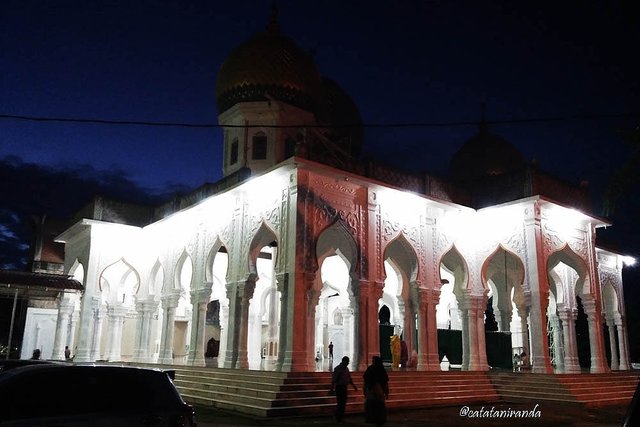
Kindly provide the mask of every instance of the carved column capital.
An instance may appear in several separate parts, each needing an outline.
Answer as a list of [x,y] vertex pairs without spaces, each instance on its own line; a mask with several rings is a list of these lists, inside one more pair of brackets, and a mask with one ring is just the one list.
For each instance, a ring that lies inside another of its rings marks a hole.
[[195,305],[201,303],[208,303],[210,299],[212,291],[211,290],[211,283],[209,283],[207,287],[192,290],[190,291],[192,305]]
[[161,296],[161,302],[163,307],[166,308],[173,308],[177,307],[179,302],[180,296],[180,291],[172,291],[172,292]]

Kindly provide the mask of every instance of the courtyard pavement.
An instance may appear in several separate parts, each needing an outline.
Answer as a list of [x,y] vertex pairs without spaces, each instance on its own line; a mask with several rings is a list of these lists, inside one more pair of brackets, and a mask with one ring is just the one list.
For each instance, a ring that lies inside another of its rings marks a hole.
[[[626,407],[587,408],[578,404],[543,402],[537,403],[532,401],[525,403],[509,403],[503,402],[494,404],[445,407],[389,412],[386,427],[415,426],[568,426],[621,426],[627,411]],[[195,407],[198,427],[253,426],[328,426],[332,425],[353,426],[365,426],[364,414],[347,415],[339,425],[332,417],[322,416],[278,418],[254,418],[207,407]]]

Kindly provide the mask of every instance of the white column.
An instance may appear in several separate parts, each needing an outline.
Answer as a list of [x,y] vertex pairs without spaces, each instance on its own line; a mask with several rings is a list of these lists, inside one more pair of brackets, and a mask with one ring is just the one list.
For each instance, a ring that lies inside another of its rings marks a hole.
[[89,361],[95,361],[101,359],[101,349],[102,329],[103,321],[105,314],[104,307],[100,306],[100,302],[98,298],[96,307],[94,310],[93,326],[93,331],[91,344],[90,351],[90,356]]
[[107,353],[107,359],[111,362],[116,362],[121,360],[122,331],[127,310],[128,309],[120,304],[116,304],[108,307],[109,331],[108,330],[109,337]]
[[600,335],[602,333],[601,329],[602,323],[599,319],[595,301],[592,299],[583,298],[583,307],[587,316],[590,345],[590,351],[591,355],[590,360],[590,373],[604,373],[608,371],[603,355],[604,355],[604,348],[600,347],[604,345],[604,341]]
[[608,327],[609,337],[609,341],[611,356],[611,370],[619,370],[618,349],[616,342],[616,330],[613,318],[608,318],[606,321]]
[[531,354],[529,336],[528,320],[529,318],[529,307],[524,306],[517,307],[521,330],[523,350],[527,356],[527,358],[532,365],[533,362],[533,355]]
[[477,343],[478,365],[478,370],[488,370],[489,368],[487,359],[486,348],[485,326],[484,319],[484,314],[486,307],[486,299],[483,297],[477,297],[473,299],[476,307],[476,316],[475,325],[477,329]]
[[142,350],[142,332],[144,324],[144,302],[136,296],[135,299],[135,304],[136,316],[134,345],[133,360],[135,362],[142,362],[141,354]]
[[58,313],[53,346],[52,359],[57,360],[65,360],[64,351],[64,347],[67,341],[67,337],[70,318],[73,312],[74,306],[73,302],[63,296],[59,301]]
[[553,339],[553,343],[555,359],[555,368],[556,372],[560,373],[564,372],[564,358],[562,340],[562,332],[560,318],[555,314],[551,314],[549,317],[552,329]]
[[[351,307],[347,306],[348,307],[341,308],[341,310],[343,321],[344,345],[344,349],[345,353],[351,360],[355,360],[355,356],[354,352],[355,348],[354,321],[354,311]],[[334,366],[336,364],[334,361]]]
[[240,293],[238,289],[242,282],[232,282],[226,284],[227,298],[229,302],[227,321],[226,325],[227,327],[226,342],[224,347],[221,346],[220,355],[223,358],[221,367],[230,368],[235,368],[237,367],[239,331],[239,323],[241,308],[239,293]]
[[224,357],[227,346],[227,333],[228,329],[226,325],[228,324],[229,313],[229,309],[228,305],[223,305],[222,301],[220,301],[220,340],[219,351],[217,359],[217,367],[224,367]]
[[206,366],[204,357],[205,349],[205,339],[206,317],[207,306],[210,300],[212,283],[206,283],[204,288],[191,291],[191,299],[193,308],[192,313],[190,346],[187,361],[187,365],[198,366]]
[[251,280],[248,280],[241,284],[239,288],[240,304],[240,327],[239,334],[237,368],[245,369],[249,369],[248,353],[247,355],[248,345],[249,313],[249,305],[252,298],[255,287],[255,282]]
[[[98,310],[100,305],[100,297],[90,297],[85,293],[81,302],[80,327],[78,339],[77,352],[74,358],[74,362],[88,362],[96,360],[93,356],[93,351],[95,336],[96,324],[95,326],[96,314],[96,310]],[[87,278],[85,278],[85,286],[87,286]]]
[[564,373],[573,373],[580,372],[580,367],[577,352],[577,347],[575,335],[575,320],[577,313],[571,308],[563,309],[558,308],[558,314],[562,322],[564,343]]
[[70,331],[68,339],[67,344],[71,350],[72,354],[72,357],[74,357],[76,352],[76,333],[78,325],[79,317],[79,311],[75,310],[72,314],[71,319]]
[[180,296],[179,292],[175,292],[161,297],[162,305],[164,311],[163,322],[164,327],[162,331],[161,347],[159,357],[159,363],[164,364],[174,364],[173,355],[174,329],[176,310]]
[[[466,322],[462,321],[464,325],[466,323],[468,336],[468,358],[463,358],[463,370],[464,368],[464,363],[465,359],[468,360],[468,364],[467,369],[473,371],[481,369],[480,362],[480,356],[478,352],[479,348],[478,326],[477,323],[479,318],[478,315],[478,307],[476,302],[472,298],[468,296],[465,300],[461,307],[463,312],[466,312]],[[465,332],[463,328],[463,347],[464,347],[464,334]]]
[[461,321],[462,348],[462,370],[470,370],[470,350],[469,327],[469,310],[465,307],[459,303],[458,308]]
[[623,321],[621,316],[617,315],[616,314],[615,319],[616,328],[618,333],[618,343],[620,351],[620,361],[619,370],[630,370],[629,357],[626,336],[626,325]]

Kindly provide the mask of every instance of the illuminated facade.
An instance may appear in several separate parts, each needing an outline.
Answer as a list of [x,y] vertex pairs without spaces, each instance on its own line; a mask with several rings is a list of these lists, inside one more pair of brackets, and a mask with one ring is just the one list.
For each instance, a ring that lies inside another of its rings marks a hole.
[[[312,61],[294,42],[280,34],[273,19],[267,30],[238,47],[223,65],[218,78],[217,96],[224,136],[224,181],[202,187],[189,196],[155,208],[134,207],[98,199],[79,214],[81,219],[58,237],[65,245],[65,271],[75,276],[87,288],[82,296],[68,294],[60,299],[52,358],[63,358],[65,344],[74,349],[75,361],[119,360],[289,371],[326,370],[329,342],[336,360],[347,354],[360,371],[386,344],[381,322],[403,337],[411,353],[416,351],[418,370],[439,370],[444,349],[438,331],[459,331],[462,370],[488,370],[487,319],[495,319],[495,331],[510,340],[503,358],[524,350],[534,372],[579,372],[579,346],[587,345],[590,372],[630,369],[621,274],[624,256],[596,247],[596,230],[609,224],[584,210],[584,189],[566,186],[526,165],[512,145],[488,133],[486,125],[453,158],[451,183],[428,175],[405,174],[371,163],[353,161],[362,145],[362,129],[339,126],[360,120],[355,106],[335,83],[321,77]],[[578,335],[575,323],[585,313],[587,334]]]

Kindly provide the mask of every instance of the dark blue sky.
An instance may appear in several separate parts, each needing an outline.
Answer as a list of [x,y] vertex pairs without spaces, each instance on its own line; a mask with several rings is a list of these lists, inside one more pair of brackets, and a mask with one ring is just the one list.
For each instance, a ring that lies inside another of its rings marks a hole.
[[[640,31],[638,6],[600,2],[394,1],[339,1],[305,2],[282,0],[278,2],[280,29],[306,49],[313,49],[319,70],[342,86],[359,106],[365,123],[464,122],[479,120],[482,102],[486,102],[488,120],[570,117],[583,114],[640,114]],[[233,48],[267,25],[272,1],[55,1],[5,0],[0,15],[0,114],[158,122],[216,123],[215,82],[220,65]],[[165,192],[177,187],[192,187],[221,178],[221,130],[63,123],[45,123],[0,119],[0,160],[10,155],[16,172],[31,162],[46,172],[74,174],[74,178],[110,182],[111,175],[153,192]],[[516,145],[528,160],[536,158],[541,168],[571,181],[589,180],[595,193],[601,193],[608,176],[629,154],[618,131],[634,129],[640,121],[637,115],[631,119],[578,120],[492,125],[491,129]],[[437,127],[366,129],[365,152],[397,165],[446,174],[450,156],[477,132],[474,125]],[[624,220],[618,229],[637,236],[637,230]]]

